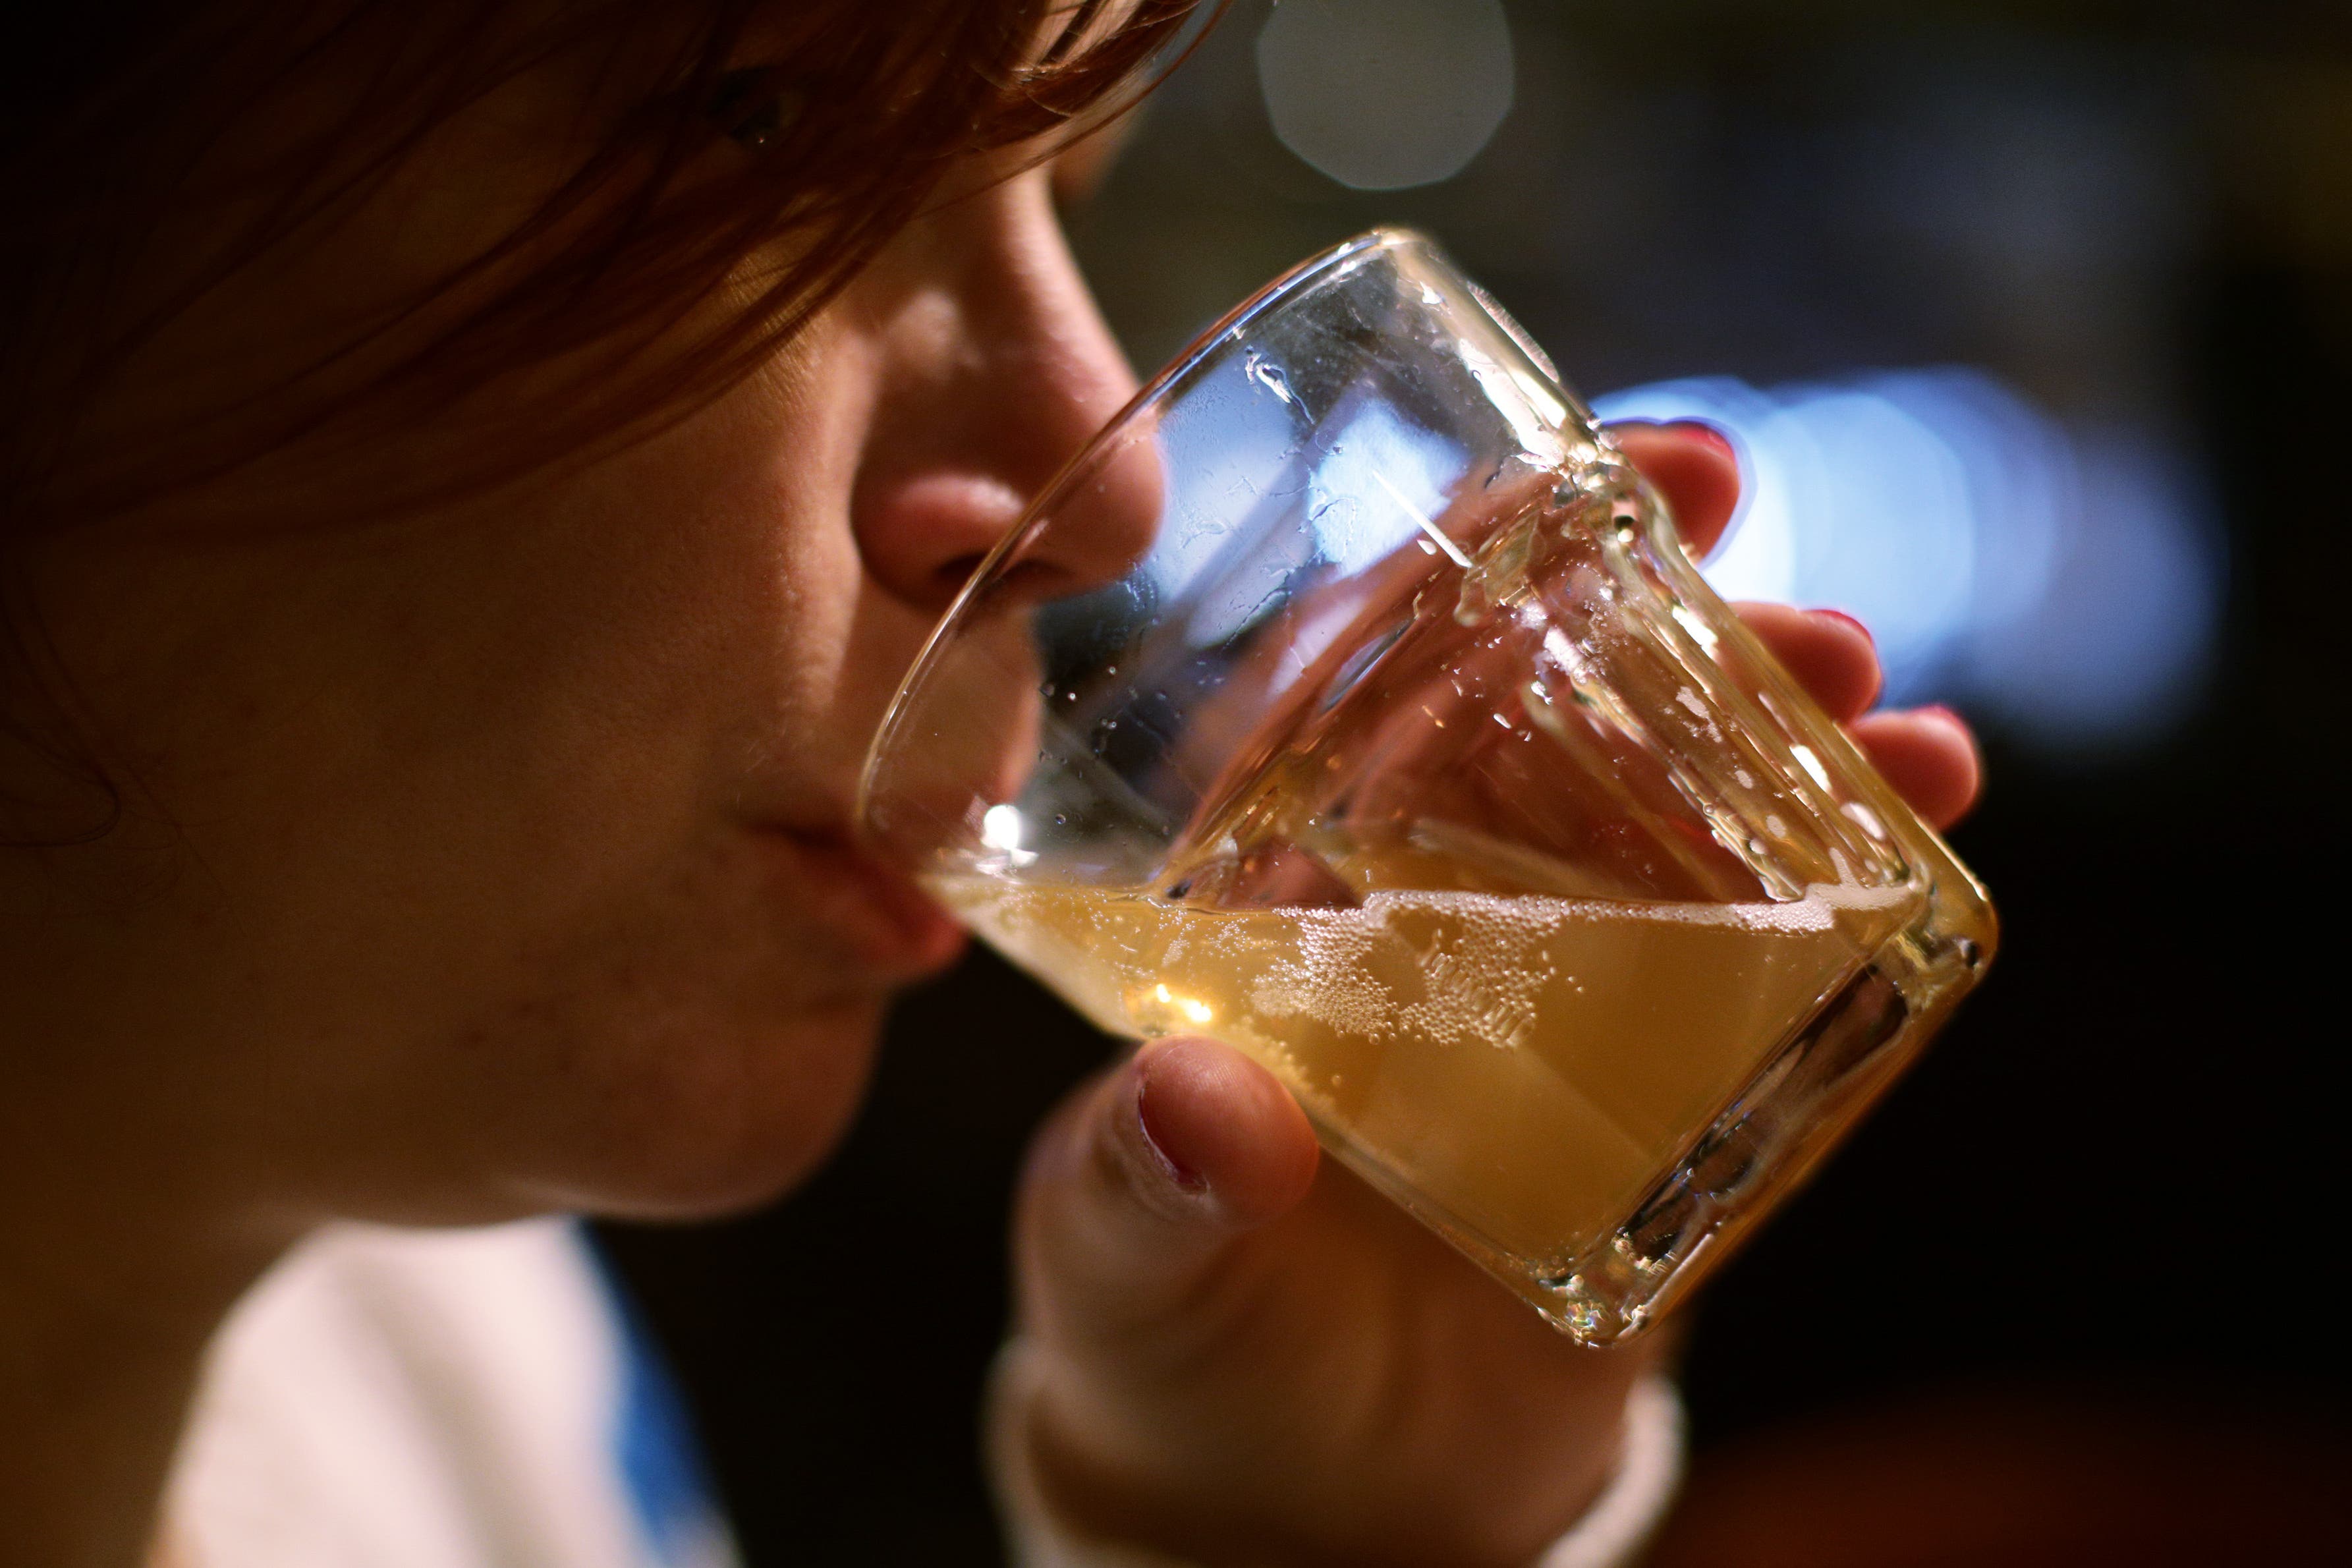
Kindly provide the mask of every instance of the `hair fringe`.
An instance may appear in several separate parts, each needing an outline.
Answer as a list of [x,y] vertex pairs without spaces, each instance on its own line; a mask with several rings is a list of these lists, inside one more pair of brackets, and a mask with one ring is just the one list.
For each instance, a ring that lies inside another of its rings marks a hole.
[[[607,69],[643,58],[674,15],[633,0],[566,9],[555,24],[499,30],[470,5],[361,0],[329,16],[278,0],[196,8],[143,36],[144,49],[106,58],[37,126],[17,126],[0,181],[12,205],[11,237],[0,238],[0,535],[121,511],[306,443],[323,469],[381,433],[463,401],[518,371],[578,357],[562,418],[537,411],[397,494],[403,505],[464,492],[666,424],[724,391],[799,330],[920,211],[950,168],[976,155],[1038,142],[1037,158],[1131,107],[1174,65],[1224,0],[975,0],[883,7],[845,0],[782,8],[760,0],[719,0],[639,79],[607,132],[527,220],[475,258],[279,378],[96,466],[76,457],[83,415],[177,320],[256,264],[330,225],[396,175],[439,125],[521,72],[604,42]],[[747,64],[772,67],[805,100],[788,131],[722,177],[691,177],[720,133],[707,111],[724,75]],[[227,149],[255,103],[279,102],[356,58],[363,63],[347,107],[277,159],[240,167]],[[163,238],[202,205],[244,213],[233,231],[150,299],[131,293]],[[682,346],[666,339],[751,256],[782,240],[793,256],[739,312]]]
[[[556,462],[594,457],[688,416],[753,371],[832,300],[931,200],[948,172],[976,155],[1034,144],[1024,168],[1132,107],[1183,57],[1228,0],[713,0],[687,23],[657,0],[583,0],[532,20],[472,0],[125,0],[114,6],[45,6],[11,22],[0,65],[0,749],[41,766],[99,754],[56,691],[22,598],[28,551],[38,539],[275,459],[321,476],[359,465],[386,432],[447,424],[454,405],[469,428],[426,472],[352,487],[341,520],[474,494]],[[588,83],[609,105],[602,132],[529,217],[476,256],[266,384],[222,397],[171,430],[92,455],[88,415],[190,310],[384,189],[451,119],[528,71],[593,57]],[[800,105],[772,141],[727,162],[709,110],[724,77],[764,67]],[[344,96],[289,146],[249,149],[257,106],[300,104],[331,80]],[[561,363],[567,367],[560,413],[541,403],[490,425],[484,388]],[[789,255],[737,310],[702,321],[713,292],[771,246]],[[93,761],[87,770],[105,798],[92,838],[108,833],[125,809],[121,790]],[[14,803],[0,798],[0,844],[29,842],[10,832]]]

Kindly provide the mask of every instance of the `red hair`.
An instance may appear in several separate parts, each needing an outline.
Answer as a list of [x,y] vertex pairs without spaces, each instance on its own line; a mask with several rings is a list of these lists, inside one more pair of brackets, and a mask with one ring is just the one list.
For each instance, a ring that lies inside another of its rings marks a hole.
[[[518,369],[568,363],[561,417],[537,407],[455,452],[420,489],[469,487],[641,429],[723,390],[795,331],[919,212],[948,170],[981,153],[1072,137],[1139,99],[1214,0],[712,0],[697,12],[635,0],[489,5],[478,0],[151,1],[140,13],[61,5],[17,27],[0,81],[0,195],[8,216],[0,249],[0,534],[118,510],[297,443],[326,445],[424,420]],[[586,84],[602,122],[530,217],[464,266],[364,321],[270,388],[236,387],[225,404],[119,441],[93,465],[85,414],[193,304],[347,212],[451,118],[525,72],[560,62]],[[714,321],[708,302],[749,257],[782,239],[786,256],[739,308]],[[248,146],[270,115],[302,125],[289,145]],[[341,103],[316,104],[320,82],[336,83]]]
[[[1027,146],[1040,158],[1139,100],[1223,0],[122,0],[16,7],[0,31],[0,843],[62,843],[102,837],[118,818],[124,769],[104,765],[28,604],[25,552],[49,531],[128,510],[262,460],[327,481],[339,516],[482,489],[537,466],[630,439],[714,397],[776,350],[924,208],[950,170],[981,153]],[[291,253],[402,174],[432,135],[499,89],[558,67],[583,120],[531,212],[464,263],[291,354],[202,357],[143,426],[100,427],[144,387],[176,324]],[[23,765],[93,779],[105,797],[93,816],[17,788]],[[426,432],[400,475],[374,471],[385,434]],[[540,374],[526,398],[474,395],[517,374]],[[745,261],[781,258],[746,290]]]

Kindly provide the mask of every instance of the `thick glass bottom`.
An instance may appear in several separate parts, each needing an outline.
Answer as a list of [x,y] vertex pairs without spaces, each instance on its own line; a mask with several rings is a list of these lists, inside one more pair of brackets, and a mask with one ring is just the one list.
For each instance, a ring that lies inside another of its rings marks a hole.
[[1671,1307],[1727,1257],[1744,1235],[1810,1173],[1918,1054],[1990,957],[1982,943],[1948,927],[1947,900],[1931,897],[1918,920],[1884,943],[1764,1065],[1620,1223],[1595,1244],[1570,1257],[1531,1258],[1508,1250],[1401,1182],[1342,1131],[1318,1125],[1327,1147],[1360,1175],[1404,1206],[1580,1343],[1602,1347],[1638,1333]]

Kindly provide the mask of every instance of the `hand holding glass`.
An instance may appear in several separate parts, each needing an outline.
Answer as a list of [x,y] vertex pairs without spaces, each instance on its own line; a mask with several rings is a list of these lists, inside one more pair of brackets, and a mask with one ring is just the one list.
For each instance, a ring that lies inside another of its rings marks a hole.
[[[1106,1029],[1129,1037],[1208,1034],[1253,1056],[1289,1086],[1330,1151],[1585,1343],[1607,1343],[1649,1322],[1807,1171],[1914,1056],[1990,960],[1996,928],[1982,889],[1701,581],[1658,501],[1516,325],[1419,236],[1378,230],[1295,268],[1202,335],[1066,468],[967,585],[902,686],[868,757],[859,813],[868,837],[982,936]],[[1116,583],[1057,581],[1042,545],[1076,529],[1133,563]]]

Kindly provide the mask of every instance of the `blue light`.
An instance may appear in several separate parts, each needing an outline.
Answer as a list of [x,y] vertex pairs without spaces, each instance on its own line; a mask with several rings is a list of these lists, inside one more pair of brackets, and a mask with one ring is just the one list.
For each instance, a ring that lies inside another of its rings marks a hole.
[[1369,400],[1331,441],[1309,487],[1307,509],[1323,556],[1339,574],[1351,574],[1381,562],[1423,531],[1417,520],[1443,510],[1466,458],[1459,444],[1403,421],[1381,402]]
[[[1162,603],[1187,605],[1189,639],[1202,647],[1223,642],[1284,601],[1302,573],[1352,575],[1386,558],[1422,532],[1414,517],[1443,510],[1468,458],[1459,443],[1412,424],[1372,395],[1333,410],[1313,431],[1281,381],[1255,380],[1263,366],[1237,360],[1209,373],[1214,379],[1179,409],[1160,430],[1167,520],[1146,562],[1151,583]],[[1306,529],[1260,526],[1265,516],[1302,514]]]
[[1597,400],[1602,418],[1704,418],[1729,433],[1740,453],[1744,492],[1738,517],[1704,572],[1724,595],[1843,609],[1862,618],[1878,638],[1892,703],[1945,700],[1971,709],[2021,742],[2055,755],[2111,752],[2158,738],[2193,700],[2210,658],[2223,567],[2193,464],[2147,427],[2061,423],[1997,379],[1976,370],[1936,367],[1762,391],[1727,377],[1654,384]]

